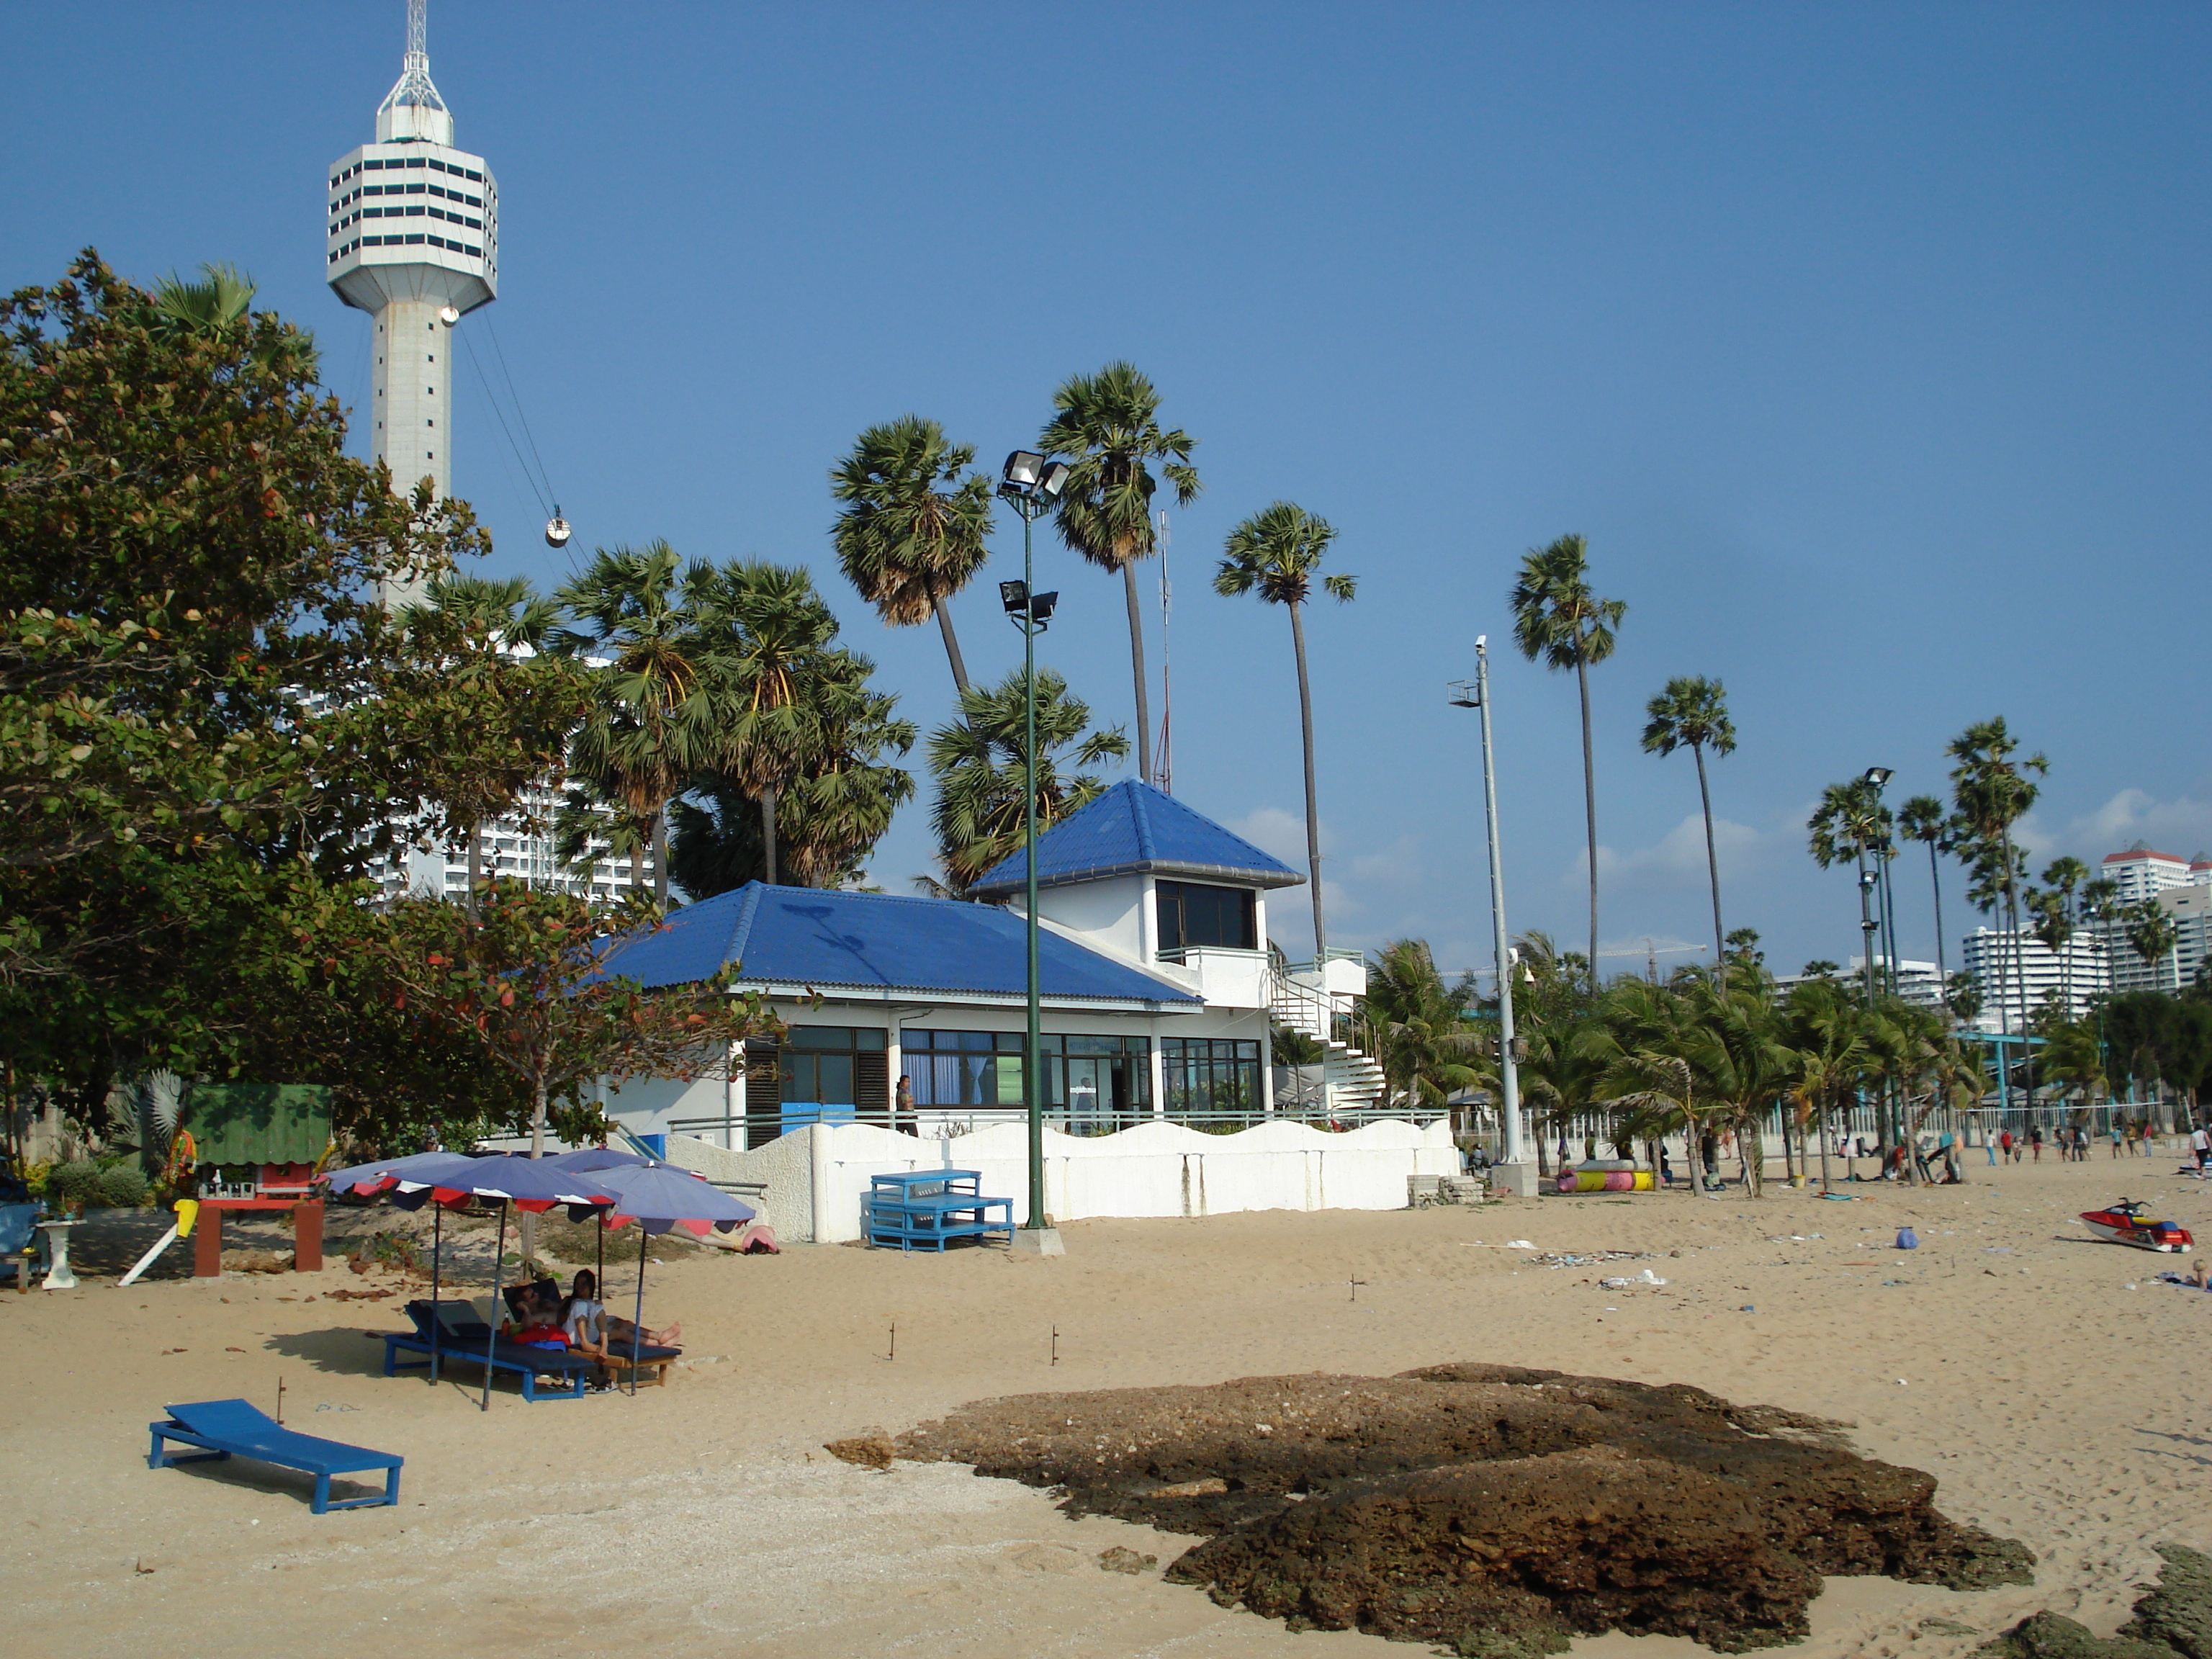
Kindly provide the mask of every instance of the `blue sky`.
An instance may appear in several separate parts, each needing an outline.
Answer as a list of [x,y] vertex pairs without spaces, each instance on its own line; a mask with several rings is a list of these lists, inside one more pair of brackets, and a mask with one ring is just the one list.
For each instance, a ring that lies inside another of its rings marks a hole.
[[[951,683],[933,629],[884,630],[829,558],[826,471],[864,424],[918,410],[995,460],[1035,435],[1059,380],[1126,356],[1162,386],[1165,417],[1197,435],[1205,496],[1172,524],[1176,792],[1298,862],[1302,802],[1289,632],[1282,613],[1208,590],[1223,535],[1243,514],[1285,496],[1334,520],[1360,598],[1311,617],[1333,944],[1426,936],[1446,967],[1488,964],[1474,717],[1443,702],[1484,632],[1492,639],[1510,920],[1583,938],[1581,786],[1574,686],[1512,654],[1504,599],[1520,553],[1571,529],[1589,536],[1597,586],[1630,606],[1616,656],[1594,673],[1604,942],[1616,971],[1708,931],[1692,766],[1639,752],[1643,702],[1675,673],[1725,681],[1741,746],[1712,769],[1729,924],[1758,927],[1778,967],[1856,948],[1853,884],[1805,857],[1802,820],[1822,785],[1883,763],[1905,792],[1941,790],[1944,740],[1997,712],[2053,764],[2026,839],[2037,856],[2104,854],[2139,836],[2185,856],[2212,843],[2204,647],[2211,11],[2181,5],[800,6],[435,3],[433,75],[501,185],[501,298],[467,323],[483,356],[494,331],[580,550],[664,535],[689,555],[804,561],[924,726],[947,716]],[[88,242],[136,278],[232,259],[323,342],[330,384],[351,404],[366,392],[368,323],[324,286],[324,166],[368,137],[404,45],[398,0],[341,4],[78,5],[20,10],[1,128],[19,162],[0,177],[0,282],[48,282]],[[1039,582],[1064,594],[1046,653],[1109,721],[1130,719],[1126,628],[1118,586],[1047,542]],[[463,382],[455,479],[495,531],[495,571],[563,576],[481,387]],[[990,586],[1020,556],[1011,516],[994,567],[955,613],[979,678],[1019,661]],[[916,801],[874,861],[887,886],[928,866],[926,804]],[[1924,862],[1899,888],[1905,949],[1932,953]],[[1275,926],[1294,953],[1310,941],[1295,890]]]

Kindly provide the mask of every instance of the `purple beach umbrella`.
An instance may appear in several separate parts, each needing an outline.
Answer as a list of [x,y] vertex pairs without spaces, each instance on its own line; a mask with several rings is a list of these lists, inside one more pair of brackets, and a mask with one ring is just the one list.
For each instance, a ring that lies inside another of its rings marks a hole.
[[681,1226],[702,1237],[710,1229],[726,1232],[753,1218],[757,1211],[693,1173],[665,1164],[647,1164],[640,1166],[603,1170],[593,1176],[614,1194],[607,1224],[618,1226],[634,1219],[641,1226],[639,1275],[632,1325],[630,1392],[635,1394],[637,1361],[642,1341],[642,1296],[648,1238]]

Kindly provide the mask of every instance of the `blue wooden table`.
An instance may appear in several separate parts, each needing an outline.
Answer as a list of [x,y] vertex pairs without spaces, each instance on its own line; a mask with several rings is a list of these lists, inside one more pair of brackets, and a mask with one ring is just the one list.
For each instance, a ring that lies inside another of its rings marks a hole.
[[936,1168],[874,1176],[862,1205],[863,1237],[872,1246],[944,1250],[949,1240],[1003,1236],[1010,1244],[1013,1229],[1011,1199],[987,1196],[980,1193],[980,1170]]

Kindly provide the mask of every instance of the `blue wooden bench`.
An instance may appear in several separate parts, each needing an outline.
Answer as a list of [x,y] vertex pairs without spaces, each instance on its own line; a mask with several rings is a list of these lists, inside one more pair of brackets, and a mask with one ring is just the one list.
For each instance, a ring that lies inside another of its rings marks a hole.
[[[312,1510],[319,1516],[331,1510],[397,1504],[402,1456],[287,1431],[244,1400],[234,1399],[167,1406],[169,1421],[152,1423],[149,1468],[164,1468],[188,1462],[226,1460],[236,1455],[315,1476]],[[378,1469],[387,1471],[383,1494],[331,1502],[329,1495],[331,1476]],[[167,1449],[172,1441],[202,1449],[192,1453],[173,1454]]]
[[940,1169],[899,1172],[873,1176],[862,1206],[863,1237],[872,1247],[930,1249],[941,1253],[951,1240],[1001,1236],[1012,1243],[1012,1200],[981,1194],[979,1170]]

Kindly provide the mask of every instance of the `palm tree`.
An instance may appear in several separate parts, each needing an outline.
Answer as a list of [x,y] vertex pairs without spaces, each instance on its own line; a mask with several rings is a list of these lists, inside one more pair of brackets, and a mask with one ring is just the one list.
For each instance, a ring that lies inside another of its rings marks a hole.
[[[2039,790],[2028,776],[2047,774],[2048,762],[2040,752],[2016,762],[2011,758],[2018,746],[2002,716],[1970,726],[1947,746],[1947,753],[1959,763],[1953,769],[1954,800],[1963,839],[1970,845],[1990,911],[2001,901],[2008,912],[2014,959],[2015,994],[2025,981],[2019,902],[2020,860],[2010,839],[2010,826],[2033,805]],[[2002,994],[1999,999],[2002,1029],[2009,1034],[2010,1004]]]
[[597,799],[618,807],[621,815],[609,840],[630,858],[633,890],[642,886],[641,862],[649,844],[654,861],[656,899],[666,902],[665,822],[668,803],[684,790],[711,753],[712,710],[702,674],[702,652],[684,593],[707,568],[697,564],[679,572],[679,556],[665,541],[656,540],[639,549],[597,550],[591,565],[555,595],[569,621],[547,636],[551,649],[595,662],[596,705],[573,740],[571,769]]
[[1385,1074],[1402,1091],[1409,1110],[1418,1110],[1425,1102],[1443,1106],[1453,1093],[1494,1086],[1495,1068],[1487,1060],[1484,1040],[1469,1017],[1476,990],[1472,973],[1447,986],[1436,968],[1426,942],[1407,939],[1389,943],[1378,954],[1370,975],[1365,1009],[1379,1032]]
[[[1240,523],[1229,535],[1213,585],[1216,592],[1230,597],[1256,591],[1263,601],[1285,605],[1291,621],[1300,702],[1305,787],[1305,803],[1316,966],[1322,964],[1326,951],[1311,698],[1301,609],[1311,595],[1314,578],[1338,532],[1328,521],[1288,501],[1279,501]],[[1322,587],[1340,602],[1350,602],[1356,593],[1356,578],[1332,574],[1322,579]]]
[[1856,1090],[1870,1066],[1862,1006],[1838,982],[1826,977],[1802,982],[1792,989],[1784,1011],[1785,1040],[1794,1053],[1789,1092],[1799,1106],[1801,1126],[1809,1115],[1819,1127],[1822,1189],[1831,1186],[1828,1144],[1831,1119]]
[[[2150,975],[2152,990],[2160,990],[2157,966],[2160,960],[2178,949],[2178,928],[2172,919],[2153,897],[2127,907],[2123,913],[2125,936]],[[2178,963],[2175,975],[2179,987]]]
[[765,882],[780,884],[777,830],[781,793],[805,775],[823,747],[824,701],[838,689],[830,673],[839,623],[803,568],[746,560],[694,572],[686,582],[687,599],[695,613],[715,728],[701,769],[718,773],[759,804]]
[[912,626],[935,617],[958,693],[970,686],[947,604],[985,564],[991,518],[992,484],[982,473],[961,474],[974,460],[974,446],[950,444],[939,423],[915,414],[865,429],[830,477],[833,496],[848,505],[834,525],[833,539],[844,574],[888,626]]
[[1615,631],[1626,613],[1626,602],[1597,599],[1589,586],[1585,538],[1571,533],[1524,556],[1520,574],[1510,595],[1517,645],[1528,660],[1541,659],[1552,670],[1576,672],[1581,705],[1589,896],[1589,959],[1594,976],[1598,957],[1598,878],[1591,719],[1587,668],[1608,658],[1615,647]]
[[1157,528],[1151,506],[1158,484],[1147,464],[1158,462],[1161,476],[1174,487],[1177,506],[1188,507],[1202,488],[1190,458],[1196,441],[1180,429],[1164,430],[1158,421],[1158,393],[1150,380],[1127,362],[1116,361],[1093,375],[1073,375],[1054,392],[1055,416],[1041,432],[1039,444],[1048,455],[1066,457],[1072,471],[1057,510],[1055,524],[1066,544],[1090,562],[1123,578],[1130,636],[1140,779],[1154,781],[1141,608],[1134,571],[1135,562],[1157,552]]
[[155,333],[169,337],[198,337],[212,340],[250,337],[252,355],[264,368],[289,379],[312,382],[319,373],[319,356],[312,334],[266,313],[257,327],[250,309],[258,290],[252,278],[230,264],[203,264],[199,281],[187,281],[173,273],[157,280],[153,291],[152,325]]
[[[483,673],[483,654],[534,653],[543,646],[558,616],[554,603],[534,593],[526,578],[494,579],[472,575],[447,575],[433,579],[421,600],[403,606],[395,620],[410,633],[445,632],[456,636],[462,649],[450,659],[456,685],[475,684],[481,695],[497,696],[496,676]],[[480,825],[502,814],[544,772],[526,759],[512,767],[480,771],[468,780],[462,798],[447,802],[466,837],[467,909],[477,915],[478,885],[482,878]]]
[[1705,1196],[1703,1139],[1716,1107],[1697,1060],[1703,1046],[1688,1000],[1674,988],[1626,975],[1603,993],[1595,1013],[1574,1035],[1571,1046],[1577,1057],[1596,1069],[1594,1087],[1616,1112],[1638,1115],[1662,1134],[1679,1125],[1684,1137],[1686,1164],[1692,1194]]
[[1933,908],[1940,986],[1948,981],[1942,916],[1939,854],[1951,851],[1954,823],[1939,798],[1923,794],[1907,799],[1898,810],[1896,829],[1905,837],[1923,842],[1928,848],[1930,862]]
[[[1853,856],[1863,882],[1869,852],[1885,857],[1890,850],[1891,815],[1874,786],[1862,778],[1826,787],[1808,824],[1809,852],[1824,870],[1840,863],[1844,856]],[[1869,934],[1863,940],[1863,962],[1870,980],[1875,955],[1873,938]]]
[[1689,746],[1695,760],[1700,793],[1712,900],[1717,975],[1724,970],[1727,956],[1726,937],[1723,927],[1712,818],[1705,757],[1708,747],[1717,756],[1727,756],[1735,749],[1735,733],[1725,705],[1723,688],[1719,681],[1680,676],[1669,680],[1662,691],[1647,703],[1648,722],[1641,740],[1645,751],[1667,756],[1680,746]]
[[[963,896],[986,872],[1022,848],[1025,833],[1024,673],[1018,668],[996,686],[972,688],[961,700],[962,723],[940,726],[930,735],[927,756],[939,790],[932,817],[949,894]],[[1088,767],[1127,757],[1128,743],[1121,728],[1091,732],[1089,705],[1069,694],[1064,678],[1047,667],[1036,674],[1036,811],[1039,833],[1097,797],[1106,787],[1103,779],[1087,773],[1063,775],[1061,767]]]

